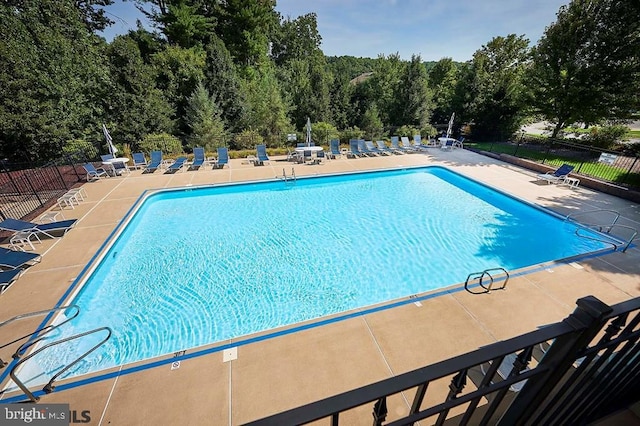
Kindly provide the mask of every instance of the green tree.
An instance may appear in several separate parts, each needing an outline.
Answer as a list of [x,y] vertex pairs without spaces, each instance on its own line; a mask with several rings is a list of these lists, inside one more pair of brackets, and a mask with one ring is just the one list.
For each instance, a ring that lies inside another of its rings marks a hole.
[[319,52],[322,38],[319,33],[317,27],[317,16],[314,12],[301,16],[293,20],[289,18],[282,20],[272,39],[271,50],[271,56],[277,66],[281,66],[289,61],[296,59],[301,59],[315,55]]
[[434,123],[447,123],[451,115],[455,110],[453,105],[455,96],[456,87],[458,79],[458,68],[455,62],[450,58],[442,58],[433,66],[429,72],[429,84],[433,91],[433,96],[434,110],[431,118]]
[[243,81],[243,89],[247,97],[247,118],[251,129],[257,131],[264,136],[267,144],[272,145],[279,145],[282,141],[287,129],[292,128],[287,117],[287,105],[282,99],[280,87],[276,77],[274,68],[269,65],[265,64],[252,70]]
[[166,13],[157,15],[156,19],[161,25],[162,32],[170,43],[179,45],[184,48],[190,48],[198,45],[202,45],[206,44],[210,33],[214,28],[213,18],[202,15],[198,13],[198,8],[194,5],[187,4],[185,0],[167,4]]
[[111,85],[109,94],[105,99],[107,113],[104,120],[110,124],[109,129],[115,142],[129,144],[136,151],[139,147],[139,141],[148,133],[172,132],[174,127],[171,117],[173,113],[172,107],[156,87],[156,73],[152,66],[144,63],[136,41],[128,35],[116,37],[107,49],[107,55],[111,79]]
[[314,121],[325,121],[330,119],[330,88],[332,80],[325,58],[320,48],[321,38],[317,29],[316,15],[312,13],[299,17],[294,20],[287,19],[282,22],[274,38],[271,55],[279,69],[279,77],[284,95],[287,99],[291,106],[289,116],[296,127],[301,128],[306,123],[307,117],[311,117]]
[[171,105],[175,115],[178,134],[187,135],[190,131],[185,119],[187,100],[198,84],[204,80],[204,71],[206,60],[206,54],[202,47],[198,46],[186,49],[178,46],[168,46],[162,51],[152,56],[152,62],[157,73],[156,84]]
[[330,87],[330,92],[329,96],[330,100],[330,104],[331,122],[334,123],[337,128],[344,128],[348,127],[352,108],[351,101],[355,86],[350,84],[349,80],[344,79],[340,80],[334,77],[333,83]]
[[602,0],[580,0],[560,8],[556,22],[549,26],[533,51],[533,63],[527,78],[532,95],[530,101],[538,114],[555,125],[552,134],[554,138],[563,127],[576,122],[595,123],[605,119],[629,118],[630,112],[637,109],[640,90],[640,23],[640,4],[636,1]]
[[75,5],[78,9],[85,24],[88,30],[92,32],[101,31],[113,24],[113,21],[108,18],[103,7],[113,4],[113,0],[76,0]]
[[215,98],[217,103],[221,109],[221,116],[225,122],[228,129],[233,132],[238,132],[245,128],[248,123],[246,115],[246,97],[243,91],[240,77],[228,51],[222,41],[216,37],[212,37],[205,47],[206,55],[206,59],[204,73],[204,79],[205,85],[208,90]]
[[432,107],[431,102],[431,94],[428,85],[428,79],[426,70],[420,56],[412,55],[411,61],[406,65],[400,75],[400,80],[397,87],[393,109],[390,115],[390,120],[392,125],[398,126],[406,124],[420,127],[429,122]]
[[523,36],[517,36],[513,34],[504,37],[495,37],[486,45],[474,53],[469,69],[469,79],[465,80],[469,85],[466,90],[468,97],[467,113],[473,120],[472,134],[475,139],[482,140],[499,137],[508,137],[520,128],[527,114],[525,107],[526,91],[524,80],[524,73],[528,65],[529,55],[528,40]]
[[107,96],[108,75],[103,54],[104,40],[91,33],[87,27],[81,12],[71,0],[33,0],[0,4],[0,141],[0,156],[22,160],[35,159],[45,160],[57,157],[68,139],[86,139],[96,143],[100,133],[100,123],[103,112],[102,100]]
[[359,127],[365,131],[364,137],[369,140],[373,140],[378,138],[382,136],[384,127],[379,115],[377,107],[374,103],[364,113],[360,123]]
[[247,66],[259,64],[267,60],[269,41],[268,35],[272,34],[278,22],[278,16],[275,10],[275,0],[227,0],[220,3],[220,8],[216,11],[218,23],[216,33],[224,42],[236,64]]
[[339,138],[339,133],[335,126],[330,123],[326,122],[314,122],[312,125],[312,140],[317,144],[321,144],[328,145],[330,140]]
[[405,68],[405,62],[401,60],[400,55],[397,53],[386,56],[381,55],[377,58],[374,64],[373,73],[372,77],[365,82],[371,87],[369,96],[374,100],[379,114],[384,126],[390,126],[393,120],[392,118],[396,103],[396,97],[401,80],[401,76]]
[[192,148],[198,146],[204,147],[207,151],[213,151],[218,147],[223,145],[224,127],[223,123],[220,117],[219,109],[216,103],[202,83],[200,83],[189,98],[186,111],[186,121],[191,131],[188,141]]

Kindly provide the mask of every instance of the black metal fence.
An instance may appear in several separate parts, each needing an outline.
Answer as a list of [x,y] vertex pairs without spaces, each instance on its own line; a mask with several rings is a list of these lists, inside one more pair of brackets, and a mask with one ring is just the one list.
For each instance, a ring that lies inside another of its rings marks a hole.
[[556,167],[564,163],[568,163],[574,166],[574,173],[623,186],[632,189],[640,189],[640,157],[632,152],[628,153],[603,149],[591,146],[565,141],[551,139],[543,141],[536,139],[529,140],[523,139],[517,142],[500,142],[471,144],[470,147],[493,153],[508,154],[513,156],[543,163]]
[[65,156],[59,160],[42,165],[9,163],[0,159],[0,218],[31,218],[52,205],[62,194],[85,180],[86,173],[79,164],[80,159],[73,156]]
[[561,322],[543,327],[536,331],[481,348],[475,351],[250,423],[250,425],[276,425],[303,424],[322,419],[330,419],[332,425],[362,423],[373,416],[373,425],[411,425],[420,420],[428,419],[429,424],[520,425],[543,425],[584,424],[603,417],[640,400],[640,297],[610,307],[591,295],[578,300],[576,310]]

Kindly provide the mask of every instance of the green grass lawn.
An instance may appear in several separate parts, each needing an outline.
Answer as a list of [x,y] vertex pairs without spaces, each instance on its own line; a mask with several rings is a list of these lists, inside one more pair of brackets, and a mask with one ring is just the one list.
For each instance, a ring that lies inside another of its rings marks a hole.
[[557,155],[552,152],[540,151],[528,149],[522,146],[516,147],[515,145],[499,143],[465,143],[466,147],[497,153],[512,155],[521,158],[536,161],[544,161],[546,165],[557,167],[564,163],[575,166],[575,172],[606,181],[617,183],[623,183],[634,186],[640,187],[640,174],[636,173],[629,173],[627,168],[624,169],[603,163],[599,163],[596,159],[589,161],[579,161],[574,158]]

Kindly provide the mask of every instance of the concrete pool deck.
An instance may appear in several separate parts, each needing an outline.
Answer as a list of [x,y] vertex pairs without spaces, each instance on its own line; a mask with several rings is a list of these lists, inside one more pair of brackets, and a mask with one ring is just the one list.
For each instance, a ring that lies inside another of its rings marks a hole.
[[[614,304],[640,295],[640,249],[632,247],[626,253],[616,252],[571,263],[549,265],[536,272],[512,278],[506,290],[480,295],[459,291],[421,301],[421,307],[413,303],[237,347],[237,358],[224,362],[222,351],[183,360],[176,370],[169,363],[63,390],[65,380],[57,383],[60,390],[41,398],[41,403],[68,403],[75,412],[90,411],[91,424],[198,424],[237,425],[374,382],[470,351],[485,345],[530,331],[545,324],[560,321],[574,310],[576,298],[592,294],[606,303]],[[143,174],[134,170],[129,176],[106,179],[84,184],[89,198],[74,209],[64,209],[64,217],[80,219],[74,228],[61,239],[45,240],[35,248],[43,255],[42,262],[30,268],[0,298],[0,322],[22,313],[48,309],[55,305],[145,189],[269,179],[294,169],[297,176],[424,165],[441,165],[525,200],[548,208],[562,215],[593,210],[615,210],[621,214],[620,222],[640,230],[640,206],[628,201],[580,187],[576,189],[548,184],[535,178],[536,173],[465,150],[442,151],[436,148],[425,153],[357,159],[337,159],[318,165],[293,165],[284,161],[273,161],[259,168],[237,159],[223,169],[180,172],[175,174]],[[39,319],[19,321],[0,330],[0,344],[34,330]],[[369,407],[346,414],[343,424],[371,424],[371,413]],[[410,402],[399,398],[389,401],[389,420],[406,411]],[[447,383],[429,390],[426,402],[448,391]],[[9,361],[16,345],[0,350],[0,358]],[[460,283],[472,271],[460,269]],[[605,223],[609,214],[599,213]],[[170,360],[173,354],[161,359]]]

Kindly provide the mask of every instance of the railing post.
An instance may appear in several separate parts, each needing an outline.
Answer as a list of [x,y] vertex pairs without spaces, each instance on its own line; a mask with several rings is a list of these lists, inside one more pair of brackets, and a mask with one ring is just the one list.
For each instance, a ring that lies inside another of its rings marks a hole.
[[[450,390],[444,402],[457,398],[455,397],[460,394],[466,385],[467,381],[467,369],[466,369],[459,372],[453,377],[449,386]],[[449,412],[449,408],[445,410],[441,411],[435,424],[439,426],[443,425],[446,419]]]
[[629,168],[623,179],[623,183],[627,183],[629,175],[630,175],[637,162],[639,157],[637,156],[636,156],[632,164]]
[[382,397],[374,404],[373,419],[374,419],[373,426],[382,426],[382,424],[385,420],[387,416],[388,412],[387,408],[386,397]]
[[525,420],[531,418],[574,362],[576,358],[576,354],[590,343],[604,325],[603,317],[612,311],[612,308],[593,296],[588,296],[577,300],[577,309],[562,321],[574,328],[575,332],[556,338],[539,364],[539,368],[550,366],[549,371],[538,378],[529,379],[500,420],[500,424],[511,425],[520,424]]
[[40,197],[38,193],[33,186],[32,182],[31,182],[27,173],[26,173],[23,175],[25,179],[39,203],[40,203],[40,207],[44,207],[45,204]]
[[69,189],[63,176],[59,169],[59,167],[54,161],[53,165],[62,184],[64,190],[68,190]]

